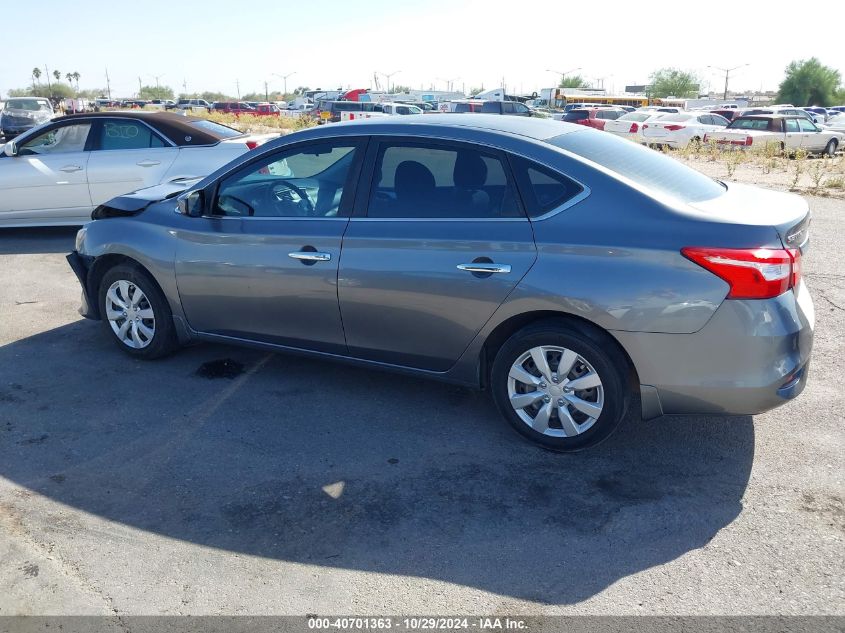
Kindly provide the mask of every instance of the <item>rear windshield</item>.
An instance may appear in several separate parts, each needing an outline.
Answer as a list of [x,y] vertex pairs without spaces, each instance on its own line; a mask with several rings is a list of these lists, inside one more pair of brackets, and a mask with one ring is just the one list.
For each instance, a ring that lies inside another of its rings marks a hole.
[[730,123],[727,129],[743,129],[766,130],[770,127],[770,119],[746,118],[739,118]]
[[218,123],[207,120],[199,120],[195,121],[191,121],[190,125],[206,131],[220,138],[231,138],[242,135],[242,132]]
[[12,99],[7,101],[6,105],[7,109],[13,109],[31,111],[50,111],[51,107],[47,101],[38,99]]
[[651,113],[641,112],[633,112],[622,116],[617,120],[624,121],[634,121],[641,122],[646,120],[650,118]]
[[661,121],[677,122],[681,122],[686,121],[693,117],[693,115],[677,113],[675,114],[667,114],[661,117]]
[[715,181],[663,154],[613,135],[588,130],[551,137],[546,142],[594,162],[653,191],[670,196],[687,203],[696,202],[717,197],[724,193],[724,187]]
[[575,121],[584,120],[589,118],[589,112],[585,110],[572,110],[563,117],[563,121]]

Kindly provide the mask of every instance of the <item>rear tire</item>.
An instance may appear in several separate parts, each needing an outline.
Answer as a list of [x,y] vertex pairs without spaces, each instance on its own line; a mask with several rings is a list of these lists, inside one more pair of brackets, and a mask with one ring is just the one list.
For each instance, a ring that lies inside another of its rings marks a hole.
[[835,156],[838,147],[838,143],[836,139],[831,139],[826,146],[824,150],[823,155],[831,158]]
[[108,270],[102,277],[98,291],[98,303],[104,328],[107,334],[122,351],[137,358],[148,359],[160,358],[172,352],[178,345],[171,309],[166,299],[151,276],[138,265],[120,264]]
[[536,444],[555,451],[572,452],[595,446],[607,438],[617,427],[625,415],[630,397],[625,378],[628,366],[627,361],[612,340],[604,334],[593,333],[565,321],[550,320],[531,325],[513,334],[497,352],[491,372],[491,391],[497,407],[503,416],[519,434]]

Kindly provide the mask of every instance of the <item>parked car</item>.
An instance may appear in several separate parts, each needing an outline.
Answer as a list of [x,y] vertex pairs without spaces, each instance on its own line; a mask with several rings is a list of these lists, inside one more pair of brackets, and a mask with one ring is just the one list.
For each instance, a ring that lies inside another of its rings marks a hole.
[[240,114],[255,114],[257,110],[246,102],[215,102],[212,107],[212,111],[221,113]]
[[809,237],[808,203],[799,196],[713,180],[645,147],[580,126],[542,119],[447,114],[413,118],[388,117],[291,133],[237,159],[173,199],[155,190],[118,198],[100,207],[78,235],[69,262],[83,287],[82,315],[103,321],[103,333],[132,358],[157,358],[195,339],[242,344],[442,379],[489,390],[502,415],[523,436],[553,450],[580,450],[604,440],[624,417],[631,393],[639,392],[644,419],[667,413],[756,414],[783,404],[801,393],[807,379],[814,324],[812,300],[802,280],[800,262]]
[[824,122],[824,117],[793,106],[774,106],[766,108],[753,108],[747,109],[742,112],[743,116],[774,114],[800,116],[813,123],[820,123]]
[[192,111],[195,109],[204,109],[209,112],[211,112],[211,104],[203,99],[186,99],[184,98],[177,101],[176,108],[182,110]]
[[675,114],[665,114],[658,120],[648,123],[642,131],[643,142],[649,145],[667,146],[673,148],[684,148],[691,142],[702,142],[706,134],[723,129],[729,124],[728,120],[719,115],[701,111]]
[[236,157],[254,148],[273,135],[247,136],[236,130],[210,121],[171,113],[134,111],[130,112],[104,112],[60,117],[27,132],[4,145],[0,158],[0,227],[83,224],[88,221],[94,207],[115,196],[156,184],[207,175]]
[[260,103],[253,109],[255,110],[251,113],[256,116],[272,116],[281,117],[281,111],[279,107],[275,104],[271,103]]
[[315,117],[319,123],[336,122],[341,121],[342,113],[364,113],[382,112],[382,105],[374,102],[334,101],[320,101],[310,112],[311,116]]
[[751,115],[741,117],[735,120],[723,131],[709,134],[705,141],[740,149],[757,148],[764,148],[768,145],[776,145],[781,151],[792,152],[800,148],[809,153],[821,153],[832,157],[845,140],[845,134],[831,129],[820,128],[804,117],[798,116],[768,115]]
[[573,123],[590,127],[600,130],[604,130],[606,122],[610,120],[615,120],[626,114],[624,110],[608,107],[599,107],[595,108],[572,109],[563,116],[562,121]]
[[609,132],[626,139],[639,143],[643,142],[642,132],[647,123],[656,120],[666,114],[654,111],[636,111],[625,114],[614,120],[609,120],[605,122],[604,131]]
[[823,129],[831,130],[841,132],[845,132],[845,113],[838,113],[831,117],[823,127]]
[[160,109],[169,110],[176,109],[176,101],[169,99],[153,99],[149,105],[156,107]]
[[718,115],[724,118],[729,122],[732,121],[742,115],[742,110],[735,108],[721,108],[719,109],[715,109],[709,112],[712,114]]
[[404,115],[423,114],[423,110],[415,105],[400,103],[382,103],[382,112],[387,115]]
[[8,140],[49,120],[54,116],[54,110],[49,100],[37,97],[13,97],[6,100],[3,108],[0,112],[0,133]]
[[453,111],[457,113],[475,113],[505,115],[529,117],[533,116],[532,111],[524,104],[516,101],[476,100],[468,100],[456,102]]

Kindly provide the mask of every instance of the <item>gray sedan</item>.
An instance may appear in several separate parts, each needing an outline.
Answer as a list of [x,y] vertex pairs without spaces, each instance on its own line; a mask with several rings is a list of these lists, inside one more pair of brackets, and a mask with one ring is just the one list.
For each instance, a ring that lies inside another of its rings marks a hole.
[[639,394],[643,418],[682,413],[757,414],[799,395],[806,383],[813,333],[813,305],[801,275],[800,258],[808,243],[809,211],[801,197],[716,181],[648,149],[582,126],[518,117],[432,115],[323,126],[283,137],[241,157],[181,193],[173,184],[117,198],[97,209],[68,259],[83,286],[83,316],[102,320],[105,333],[130,356],[153,359],[195,340],[244,344],[414,374],[488,389],[504,417],[520,434],[552,450],[579,450],[605,439],[622,420],[632,394]]

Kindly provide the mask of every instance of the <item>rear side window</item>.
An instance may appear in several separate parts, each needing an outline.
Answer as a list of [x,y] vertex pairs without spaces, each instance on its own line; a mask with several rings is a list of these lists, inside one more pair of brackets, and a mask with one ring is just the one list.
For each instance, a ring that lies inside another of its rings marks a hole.
[[103,122],[100,134],[99,150],[122,150],[164,147],[165,143],[146,126],[138,121],[124,120],[107,120]]
[[501,112],[503,107],[497,102],[485,102],[482,106],[480,111],[483,113],[490,113],[497,114]]
[[583,187],[565,176],[548,168],[521,157],[512,156],[511,160],[518,185],[529,217],[536,218],[558,207],[579,194],[583,191]]
[[409,142],[382,145],[378,154],[368,208],[368,216],[379,218],[505,218],[524,217],[517,201],[514,187],[509,178],[505,166],[497,155],[478,150],[471,146],[459,146]]
[[551,145],[556,146],[592,161],[657,193],[670,196],[687,203],[716,198],[724,193],[724,187],[715,181],[663,154],[610,134],[585,130],[578,132],[564,134],[547,140]]
[[728,127],[728,129],[744,129],[765,130],[769,129],[770,119],[739,118],[733,121]]

